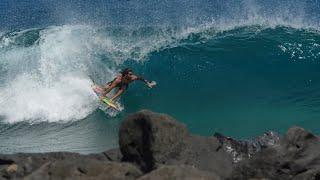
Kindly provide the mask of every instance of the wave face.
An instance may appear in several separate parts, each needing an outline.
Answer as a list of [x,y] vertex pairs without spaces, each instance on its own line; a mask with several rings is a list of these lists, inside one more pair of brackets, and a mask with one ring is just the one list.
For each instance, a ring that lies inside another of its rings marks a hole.
[[[7,146],[0,147],[0,152],[6,153],[21,152],[74,151],[86,153],[100,151],[117,145],[117,129],[121,118],[129,113],[145,108],[170,114],[187,124],[192,132],[204,135],[211,135],[216,131],[242,138],[258,135],[267,130],[282,131],[293,125],[299,125],[319,133],[316,120],[320,117],[319,71],[320,51],[319,14],[320,6],[317,1],[267,1],[239,0],[228,3],[221,1],[210,2],[205,0],[185,2],[175,1],[154,3],[139,1],[94,1],[89,4],[85,1],[76,3],[58,1],[54,4],[44,1],[34,0],[21,5],[7,1],[0,18],[4,19],[0,39],[0,141]],[[159,83],[156,88],[149,90],[139,83],[134,83],[120,100],[124,110],[117,114],[101,111],[101,104],[91,89],[92,79],[100,84],[110,81],[122,68],[130,66],[139,74]],[[25,8],[25,16],[30,15],[31,20],[27,21],[19,14],[12,16],[4,9]],[[40,3],[44,10],[40,12],[31,6],[35,3]],[[41,21],[32,21],[41,16]]]

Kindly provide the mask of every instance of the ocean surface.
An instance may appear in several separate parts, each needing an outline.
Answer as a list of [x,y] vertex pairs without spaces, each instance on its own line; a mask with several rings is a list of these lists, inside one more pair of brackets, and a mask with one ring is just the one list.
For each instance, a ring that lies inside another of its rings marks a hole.
[[[316,0],[301,1],[295,0],[270,1],[256,0],[235,0],[231,1],[213,0],[150,0],[94,0],[90,1],[78,0],[1,0],[0,5],[0,153],[66,151],[85,153],[99,152],[118,146],[118,128],[124,116],[142,109],[150,109],[157,112],[166,113],[186,124],[192,133],[209,136],[217,132],[240,139],[247,139],[259,135],[268,130],[272,130],[284,133],[287,128],[297,125],[320,135],[320,1]],[[133,83],[119,101],[123,110],[118,112],[106,110],[95,95],[91,88],[92,79],[99,84],[103,84],[113,79],[116,74],[125,67],[130,67],[138,74],[146,78],[157,82],[157,86],[150,90],[141,82]]]

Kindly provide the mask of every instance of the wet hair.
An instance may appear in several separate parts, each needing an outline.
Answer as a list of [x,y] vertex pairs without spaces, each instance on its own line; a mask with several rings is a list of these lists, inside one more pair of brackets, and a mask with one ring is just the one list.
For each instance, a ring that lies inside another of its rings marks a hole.
[[131,72],[133,72],[130,68],[126,68],[121,71],[122,76],[126,76],[127,75]]

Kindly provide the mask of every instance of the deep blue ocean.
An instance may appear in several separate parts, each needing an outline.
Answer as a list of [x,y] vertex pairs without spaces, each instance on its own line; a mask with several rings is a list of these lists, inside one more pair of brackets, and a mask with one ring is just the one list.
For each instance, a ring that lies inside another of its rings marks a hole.
[[[297,125],[315,133],[320,133],[320,57],[320,1],[316,0],[301,1],[295,0],[235,0],[231,1],[217,0],[91,0],[1,0],[0,5],[0,153],[64,151],[87,153],[99,152],[118,146],[118,128],[124,117],[143,108],[168,114],[187,125],[192,133],[209,136],[217,132],[240,139],[249,139],[271,129],[284,134],[287,128]],[[125,67],[130,67],[139,75],[157,82],[157,87],[149,89],[140,82],[133,83],[119,101],[123,109],[119,113],[105,109],[91,89],[92,79],[99,84],[103,84],[113,79],[116,74]]]

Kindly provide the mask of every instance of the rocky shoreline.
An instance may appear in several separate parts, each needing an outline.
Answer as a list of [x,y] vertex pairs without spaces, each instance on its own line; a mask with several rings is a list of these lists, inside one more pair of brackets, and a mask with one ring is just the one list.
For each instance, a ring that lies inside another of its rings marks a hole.
[[119,149],[114,149],[95,154],[83,155],[76,153],[63,152],[43,153],[0,155],[0,179],[37,179],[41,180],[52,179],[135,179],[143,180],[154,179],[201,179],[205,180],[228,179],[320,179],[320,138],[299,127],[290,128],[283,137],[274,132],[268,132],[250,141],[239,141],[217,133],[211,137],[205,137],[194,135],[189,133],[186,126],[167,115],[155,113],[147,110],[143,110],[129,116],[123,121],[119,131]]

